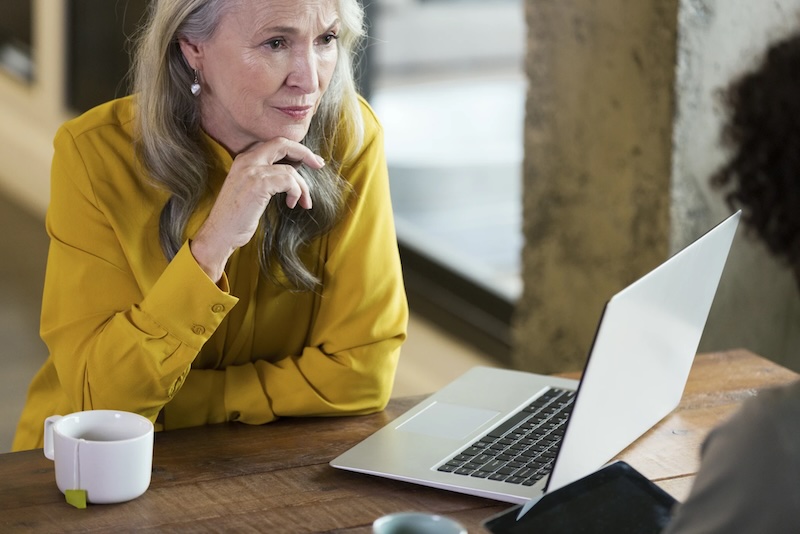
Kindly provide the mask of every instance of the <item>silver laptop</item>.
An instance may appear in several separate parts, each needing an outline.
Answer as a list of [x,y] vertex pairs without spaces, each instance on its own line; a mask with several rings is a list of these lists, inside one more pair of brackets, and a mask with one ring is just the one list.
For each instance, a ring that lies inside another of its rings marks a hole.
[[739,211],[649,273],[612,297],[606,304],[580,381],[490,367],[475,367],[329,463],[335,467],[513,503],[527,502],[596,471],[668,414],[679,404],[740,217]]

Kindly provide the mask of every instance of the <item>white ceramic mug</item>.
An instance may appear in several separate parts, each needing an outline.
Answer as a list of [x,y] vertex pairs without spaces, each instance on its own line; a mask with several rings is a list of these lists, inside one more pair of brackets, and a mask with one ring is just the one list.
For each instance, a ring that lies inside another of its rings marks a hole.
[[467,530],[459,523],[452,519],[435,514],[418,512],[402,512],[382,516],[373,522],[373,534],[467,534]]
[[151,481],[154,425],[146,418],[137,414],[114,410],[91,410],[62,416],[56,415],[47,418],[44,423],[44,455],[55,462],[55,475],[58,488],[66,495],[68,490],[84,490],[87,501],[95,504],[124,502],[143,495]]

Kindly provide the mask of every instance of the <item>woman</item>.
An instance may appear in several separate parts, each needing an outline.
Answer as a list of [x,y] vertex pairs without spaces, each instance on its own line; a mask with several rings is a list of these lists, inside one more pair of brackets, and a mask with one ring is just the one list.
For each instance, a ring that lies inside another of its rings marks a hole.
[[139,412],[164,429],[232,421],[261,425],[282,416],[361,414],[381,410],[388,401],[408,315],[392,218],[381,128],[368,105],[355,94],[351,59],[363,30],[363,14],[356,0],[154,0],[148,22],[140,34],[134,68],[134,95],[104,104],[65,124],[56,135],[47,229],[51,239],[43,299],[41,334],[51,353],[31,384],[12,448],[18,450],[42,446],[42,422],[48,415],[107,408]]

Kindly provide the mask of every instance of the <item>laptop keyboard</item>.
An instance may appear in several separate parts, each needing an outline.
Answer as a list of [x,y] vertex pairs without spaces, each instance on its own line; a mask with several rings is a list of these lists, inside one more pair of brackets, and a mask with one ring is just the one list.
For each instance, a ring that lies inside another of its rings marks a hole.
[[439,471],[529,486],[534,484],[550,472],[575,398],[575,391],[551,388],[526,407],[470,446],[439,467]]

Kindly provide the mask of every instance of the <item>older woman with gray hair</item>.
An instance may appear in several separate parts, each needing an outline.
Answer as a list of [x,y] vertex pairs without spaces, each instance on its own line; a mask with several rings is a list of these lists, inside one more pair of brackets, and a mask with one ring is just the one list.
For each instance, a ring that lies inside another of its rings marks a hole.
[[13,444],[14,450],[42,447],[42,423],[47,416],[91,409],[120,409],[143,414],[161,430],[231,421],[262,425],[282,416],[326,416],[378,412],[388,402],[408,315],[392,215],[381,126],[365,101],[356,94],[352,61],[363,32],[363,13],[357,0],[154,0],[138,39],[133,71],[134,94],[102,105],[64,124],[56,135],[46,227],[51,240],[42,308],[41,333],[50,353],[31,385]]

